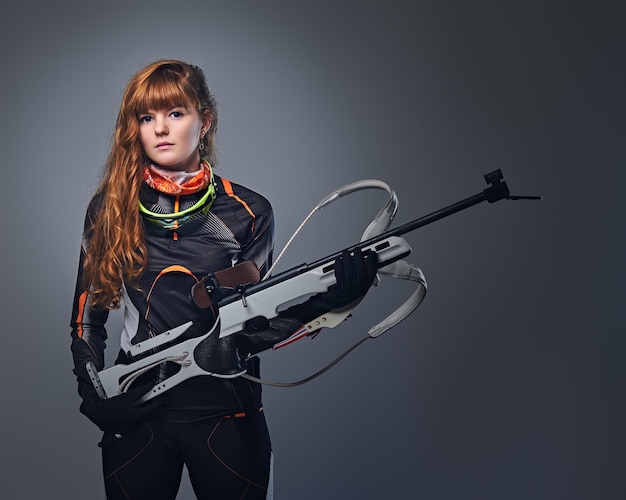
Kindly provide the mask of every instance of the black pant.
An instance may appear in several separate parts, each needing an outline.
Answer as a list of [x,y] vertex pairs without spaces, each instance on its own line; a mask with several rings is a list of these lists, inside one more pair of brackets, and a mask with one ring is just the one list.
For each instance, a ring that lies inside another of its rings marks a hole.
[[160,421],[147,421],[122,437],[106,436],[102,443],[103,470],[107,500],[174,500],[179,488],[184,464],[187,467],[194,492],[199,500],[265,500],[270,479],[271,444],[263,412],[252,412],[242,416],[222,417],[187,423],[176,423]]

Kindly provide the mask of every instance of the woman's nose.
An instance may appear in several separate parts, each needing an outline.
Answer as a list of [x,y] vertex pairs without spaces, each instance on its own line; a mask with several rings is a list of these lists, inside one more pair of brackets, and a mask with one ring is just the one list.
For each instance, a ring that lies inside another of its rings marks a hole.
[[168,129],[167,124],[165,118],[161,117],[157,117],[155,120],[155,133],[158,135],[162,135],[167,133]]

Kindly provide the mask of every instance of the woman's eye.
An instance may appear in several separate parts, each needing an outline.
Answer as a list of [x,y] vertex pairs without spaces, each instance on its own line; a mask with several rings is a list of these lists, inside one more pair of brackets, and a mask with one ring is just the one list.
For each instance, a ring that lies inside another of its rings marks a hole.
[[148,116],[143,116],[139,118],[140,123],[147,123],[151,121],[152,119],[152,117]]
[[183,116],[183,113],[179,111],[173,111],[171,114],[174,118],[178,118]]

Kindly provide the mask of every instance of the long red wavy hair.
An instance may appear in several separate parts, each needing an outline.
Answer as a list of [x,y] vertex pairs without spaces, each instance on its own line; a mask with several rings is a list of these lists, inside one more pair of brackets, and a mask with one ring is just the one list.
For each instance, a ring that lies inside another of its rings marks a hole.
[[101,206],[94,221],[83,266],[84,285],[94,306],[116,309],[120,306],[123,282],[136,287],[139,279],[146,269],[147,251],[142,220],[138,208],[140,190],[143,180],[143,168],[147,161],[140,142],[138,115],[149,110],[181,105],[195,106],[202,114],[209,112],[212,124],[203,139],[204,147],[199,154],[212,165],[216,164],[215,137],[217,126],[217,109],[215,99],[208,88],[203,71],[197,67],[178,60],[159,60],[142,69],[132,77],[123,95],[111,147],[100,184],[94,196],[101,196]]

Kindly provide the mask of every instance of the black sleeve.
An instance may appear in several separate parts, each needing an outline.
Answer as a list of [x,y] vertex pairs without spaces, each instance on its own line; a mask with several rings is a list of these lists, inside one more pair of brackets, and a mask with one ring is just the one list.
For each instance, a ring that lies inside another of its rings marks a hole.
[[92,228],[92,224],[96,203],[92,201],[86,215],[73,302],[71,322],[71,348],[74,364],[74,369],[79,385],[79,394],[83,395],[86,383],[90,388],[91,384],[84,367],[88,361],[92,361],[97,369],[101,370],[104,366],[105,361],[104,357],[107,335],[105,325],[109,315],[108,309],[102,308],[95,308],[89,303],[87,291],[83,285],[83,267],[86,253],[88,249],[88,243]]

